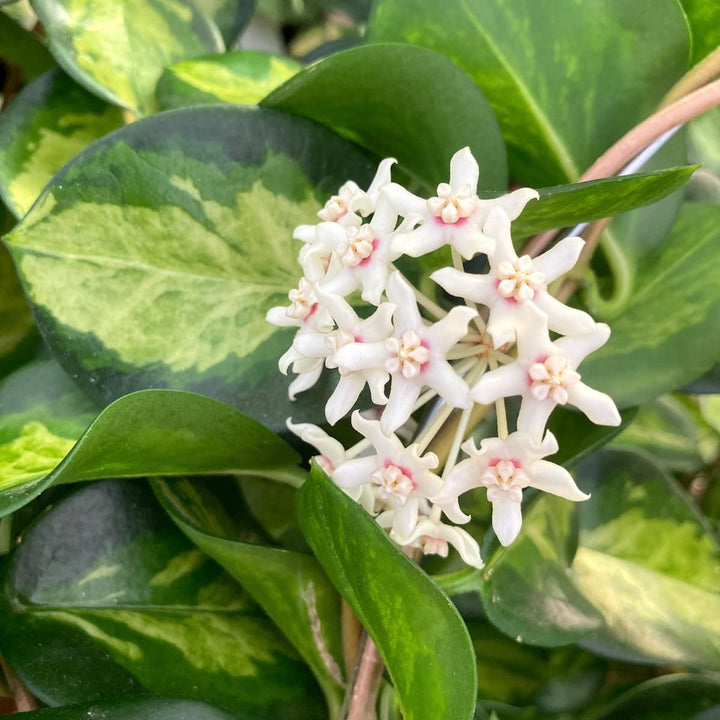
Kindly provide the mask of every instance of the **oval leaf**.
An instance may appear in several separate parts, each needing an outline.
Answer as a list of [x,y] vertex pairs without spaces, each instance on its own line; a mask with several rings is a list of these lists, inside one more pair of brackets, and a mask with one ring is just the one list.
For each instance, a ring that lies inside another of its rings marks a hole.
[[184,59],[223,50],[223,42],[215,25],[192,4],[183,0],[32,0],[32,6],[45,27],[50,49],[60,66],[72,77],[92,92],[111,102],[145,115],[154,110],[154,87],[165,65]]
[[[173,112],[141,120],[96,143],[56,175],[39,202],[7,239],[43,334],[65,368],[103,405],[133,390],[156,387],[193,390],[230,403],[274,429],[285,429],[285,419],[292,414],[287,396],[288,382],[277,371],[277,360],[290,344],[293,332],[267,324],[264,313],[272,306],[287,304],[287,292],[296,286],[301,272],[295,260],[300,245],[291,237],[294,226],[316,220],[316,210],[350,177],[362,185],[371,179],[373,168],[358,149],[311,121],[268,110],[215,106]],[[322,413],[323,395],[313,392],[314,402],[303,414],[310,421]]]
[[575,179],[608,147],[625,132],[650,114],[667,90],[685,71],[690,46],[685,18],[676,0],[605,0],[599,3],[568,2],[559,13],[556,0],[447,0],[441,4],[417,0],[381,0],[375,4],[369,27],[370,41],[408,41],[443,53],[467,72],[487,96],[498,117],[508,149],[511,174],[516,182],[537,187]]
[[694,379],[710,368],[720,355],[720,284],[709,279],[720,276],[720,253],[716,250],[720,236],[720,207],[687,204],[670,234],[656,252],[647,257],[636,279],[636,289],[627,309],[613,321],[610,341],[580,366],[583,378],[589,385],[610,394],[619,406],[637,405]]
[[[12,403],[18,388],[25,389],[28,380],[34,377],[44,382],[43,371],[59,382],[59,388],[47,388],[49,407],[29,404],[24,412],[3,417],[0,426],[10,433],[11,442],[1,448],[0,465],[4,479],[0,483],[0,516],[21,506],[55,483],[84,481],[112,477],[143,477],[149,475],[221,474],[263,476],[298,485],[305,475],[297,466],[299,455],[280,438],[256,421],[228,406],[203,396],[175,391],[149,390],[128,395],[113,403],[94,419],[77,443],[67,437],[77,431],[87,416],[87,402],[62,379],[53,363],[48,363],[34,374],[20,373],[0,391],[0,399]],[[85,409],[84,415],[78,415],[78,409]]]
[[56,69],[44,74],[24,89],[0,117],[0,194],[18,219],[26,214],[52,176],[69,160],[91,143],[124,124],[121,111],[96,97],[77,84],[60,70]]
[[298,72],[302,66],[291,58],[249,50],[231,52],[177,63],[166,68],[158,82],[156,92],[158,103],[163,110],[222,102],[244,104],[256,104],[273,90]]
[[717,572],[719,548],[701,517],[681,492],[674,479],[647,457],[630,450],[603,450],[581,465],[576,472],[583,489],[592,493],[591,499],[580,504],[580,544],[572,566],[572,576],[581,591],[602,613],[606,622],[605,627],[583,643],[594,651],[626,660],[690,666],[718,670],[720,665],[720,579]]
[[0,607],[0,643],[7,661],[26,686],[43,701],[52,706],[151,693],[210,702],[229,712],[264,718],[323,717],[312,677],[271,623],[257,612],[233,581],[180,533],[159,507],[145,484],[135,481],[106,481],[85,487],[53,508],[27,533],[13,554],[4,577],[4,594]]
[[315,559],[309,555],[244,541],[241,529],[233,531],[240,521],[236,510],[231,517],[209,484],[188,480],[154,481],[156,495],[172,519],[193,542],[228,571],[252,596],[285,634],[311,668],[325,693],[331,717],[335,717],[340,709],[343,680],[340,664],[342,655],[340,619],[341,615],[340,598]]
[[243,28],[251,18],[255,5],[255,0],[194,0],[194,4],[208,15],[218,27],[227,46],[231,47],[238,37]]
[[375,642],[399,695],[403,716],[407,720],[468,719],[472,717],[476,698],[476,674],[474,653],[467,629],[454,606],[432,581],[393,544],[370,516],[331,482],[317,466],[313,466],[308,480],[297,493],[297,509],[301,528],[322,566]]
[[405,45],[384,44],[356,47],[324,58],[289,80],[264,100],[261,104],[316,119],[381,156],[398,158],[401,167],[431,187],[447,181],[450,157],[460,148],[469,145],[480,165],[479,188],[505,189],[507,182],[504,145],[493,113],[483,95],[468,77],[445,57],[428,50]]

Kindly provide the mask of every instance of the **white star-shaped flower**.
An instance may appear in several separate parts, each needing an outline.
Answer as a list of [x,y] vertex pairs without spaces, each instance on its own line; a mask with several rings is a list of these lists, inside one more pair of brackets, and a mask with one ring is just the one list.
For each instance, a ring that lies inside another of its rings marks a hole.
[[524,188],[494,199],[480,200],[477,195],[479,168],[469,148],[465,147],[454,154],[450,164],[450,182],[440,184],[437,188],[437,196],[426,199],[420,198],[396,183],[389,183],[383,187],[382,193],[387,196],[394,209],[401,215],[411,220],[418,226],[410,232],[398,233],[393,240],[393,246],[398,253],[418,257],[449,244],[467,259],[480,252],[492,253],[495,242],[484,230],[485,220],[493,207],[501,207],[511,219],[517,218],[529,200],[538,198],[538,194],[534,189]]
[[482,568],[484,564],[482,560],[478,543],[468,532],[460,528],[442,523],[439,519],[434,519],[430,517],[420,517],[414,529],[406,538],[405,545],[419,547],[425,555],[436,554],[446,558],[448,554],[448,544],[452,545],[458,552],[465,563],[477,568]]
[[375,454],[346,461],[335,468],[332,478],[342,488],[349,489],[364,485],[371,485],[379,501],[386,508],[393,508],[392,523],[392,536],[403,545],[415,528],[418,518],[420,501],[438,493],[443,481],[431,471],[438,466],[439,460],[433,452],[420,457],[416,443],[405,448],[396,435],[385,436],[378,421],[365,420],[356,410],[351,417],[352,426],[367,439],[375,450]]
[[307,390],[316,383],[322,371],[324,360],[324,356],[309,356],[297,349],[296,342],[303,334],[328,334],[334,326],[330,313],[319,304],[313,283],[302,277],[297,288],[289,292],[290,306],[275,306],[266,313],[266,321],[280,327],[298,327],[299,329],[291,346],[280,358],[278,364],[282,373],[287,375],[290,365],[298,377],[289,385],[289,396],[293,401],[297,393]]
[[[307,357],[323,357],[327,368],[338,368],[334,355],[349,343],[362,343],[383,342],[393,334],[392,315],[396,307],[390,303],[382,303],[372,315],[365,319],[360,318],[346,301],[338,296],[323,291],[317,287],[316,294],[324,309],[332,315],[338,328],[330,333],[304,333],[296,338],[294,345],[300,354]],[[326,405],[325,411],[328,422],[333,425],[348,413],[356,401],[366,383],[370,388],[373,404],[384,405],[388,400],[383,389],[389,378],[388,372],[383,368],[370,368],[352,371],[339,367],[340,380]]]
[[531,436],[523,432],[511,433],[506,439],[490,438],[482,440],[479,451],[472,439],[463,444],[462,448],[470,457],[454,467],[448,475],[442,490],[434,500],[453,522],[467,522],[470,518],[461,511],[457,500],[458,496],[474,488],[486,487],[488,500],[492,503],[492,526],[501,544],[507,546],[515,540],[522,526],[521,503],[523,489],[529,486],[574,501],[586,500],[590,496],[580,491],[567,469],[541,459],[558,451],[556,438],[548,431],[541,443],[534,441]]
[[[335,469],[347,461],[347,452],[340,442],[326,433],[318,426],[307,423],[293,423],[291,419],[287,419],[286,424],[289,430],[305,442],[316,448],[320,454],[312,458],[332,480]],[[375,493],[369,485],[359,486],[349,488],[343,488],[344,492],[355,501],[362,505],[368,513],[373,513],[375,504]]]
[[383,431],[389,435],[407,421],[424,385],[432,388],[451,406],[467,409],[472,405],[468,395],[468,386],[457,374],[446,359],[448,351],[466,334],[468,322],[477,314],[468,307],[456,307],[438,322],[428,326],[421,318],[413,291],[399,273],[395,272],[388,281],[387,297],[395,307],[393,337],[378,343],[351,343],[342,347],[333,358],[340,369],[349,372],[384,368],[391,376],[391,387],[389,400],[381,419]]
[[547,330],[547,317],[533,306],[527,308],[526,319],[527,326],[519,329],[517,335],[518,358],[514,362],[484,374],[469,394],[475,402],[487,405],[502,397],[521,396],[522,400],[516,428],[538,439],[542,436],[548,417],[556,405],[569,403],[582,411],[595,424],[615,426],[622,422],[617,408],[609,396],[589,387],[581,381],[577,368],[587,355],[601,347],[609,339],[610,329],[606,324],[596,324],[594,332],[565,336],[551,343]]
[[430,277],[450,294],[489,306],[490,312],[487,328],[496,347],[515,340],[516,328],[523,323],[523,315],[528,305],[532,303],[547,315],[549,329],[561,334],[587,333],[593,331],[595,324],[591,316],[582,311],[566,306],[548,293],[547,285],[574,266],[585,242],[579,237],[565,238],[548,251],[534,259],[527,255],[518,258],[512,243],[510,219],[501,208],[495,208],[489,212],[484,232],[496,239],[495,251],[489,256],[490,272],[484,275],[473,275],[450,268],[444,268],[433,273]]

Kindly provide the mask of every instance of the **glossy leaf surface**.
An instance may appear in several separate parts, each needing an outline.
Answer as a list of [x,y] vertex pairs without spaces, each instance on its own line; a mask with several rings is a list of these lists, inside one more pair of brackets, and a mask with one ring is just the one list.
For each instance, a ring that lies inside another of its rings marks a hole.
[[208,15],[218,27],[227,46],[231,47],[251,17],[256,3],[255,0],[194,0],[194,4]]
[[301,528],[322,566],[376,643],[399,696],[404,719],[409,720],[436,720],[440,718],[468,719],[472,717],[476,696],[475,658],[466,627],[454,606],[432,581],[393,544],[370,516],[331,482],[318,467],[314,465],[308,480],[297,493],[297,509]]
[[595,605],[605,618],[605,627],[583,643],[594,651],[627,660],[673,664],[716,670],[720,667],[720,580],[717,573],[719,549],[702,517],[678,488],[676,482],[647,456],[628,450],[604,450],[578,467],[576,475],[583,490],[593,493],[591,499],[579,505],[580,529],[579,547],[572,566],[572,577],[585,596]]
[[53,175],[68,161],[90,144],[123,124],[122,111],[96,97],[79,85],[58,68],[44,74],[24,89],[9,107],[0,116],[0,194],[18,219],[25,215]]
[[[504,148],[495,117],[483,95],[468,77],[446,58],[429,50],[406,45],[382,44],[358,47],[324,58],[290,79],[263,101],[263,105],[307,116],[329,126],[382,157],[397,157],[400,168],[434,189],[437,184],[448,180],[450,158],[460,148],[469,145],[480,165],[479,188],[504,190],[507,183]],[[350,79],[352,90],[347,90]]]
[[235,51],[223,54],[194,59],[174,64],[165,69],[157,84],[156,95],[161,109],[170,109],[222,102],[244,104],[256,104],[277,87],[301,70],[301,65],[290,58],[257,51]]
[[628,307],[612,324],[612,334],[607,344],[591,356],[580,367],[583,378],[589,385],[610,394],[620,407],[643,402],[694,379],[710,368],[720,355],[720,285],[708,279],[720,275],[720,254],[716,251],[720,236],[720,207],[689,204],[684,209],[672,231],[657,251],[647,258],[635,281],[636,289]]
[[139,481],[106,481],[83,488],[55,507],[30,530],[13,556],[4,576],[0,634],[4,654],[13,669],[34,694],[50,705],[90,702],[109,697],[131,697],[148,693],[206,701],[240,717],[281,718],[322,717],[311,676],[273,625],[264,618],[230,578],[182,535],[156,504],[147,486]]
[[[24,503],[52,484],[84,481],[112,477],[143,477],[148,475],[223,474],[246,474],[263,476],[298,485],[305,474],[296,466],[300,458],[288,444],[251,418],[224,404],[203,396],[175,391],[147,390],[125,396],[108,407],[90,423],[88,411],[78,415],[77,406],[87,409],[88,403],[51,362],[44,370],[66,392],[50,405],[69,418],[58,430],[62,437],[51,436],[43,423],[43,405],[30,405],[25,415],[3,417],[11,440],[4,450],[6,479],[0,487],[0,514],[4,514]],[[23,391],[28,381],[21,371],[10,386],[13,391]],[[54,399],[58,389],[49,384],[45,391]],[[12,407],[14,395],[8,391],[8,404]],[[80,440],[75,444],[72,435],[76,433]]]
[[332,715],[337,715],[342,697],[342,654],[340,621],[341,615],[340,598],[318,563],[311,555],[289,551],[253,542],[236,510],[231,516],[227,505],[214,490],[215,485],[191,480],[156,481],[153,485],[158,498],[180,529],[199,547],[228,571],[256,600],[285,634],[311,668],[325,693]]
[[42,73],[53,67],[55,63],[52,57],[37,37],[20,26],[5,14],[0,13],[0,56],[3,60],[21,68],[25,81],[29,82]]
[[368,34],[371,41],[405,41],[431,48],[445,54],[469,74],[490,100],[507,142],[511,175],[518,182],[536,187],[575,179],[615,140],[648,115],[677,78],[685,71],[689,50],[687,26],[680,5],[673,0],[607,0],[603,2],[566,2],[559,12],[556,0],[451,0],[441,3],[429,3],[422,0],[380,0],[374,7]]
[[154,108],[153,92],[158,78],[166,65],[183,59],[223,50],[223,42],[215,25],[191,3],[180,0],[33,0],[32,5],[46,29],[50,50],[62,68],[72,77],[92,92],[109,101],[142,114],[152,112]]
[[691,31],[692,41],[692,65],[699,62],[720,44],[720,6],[711,0],[679,0],[687,16]]
[[[271,306],[288,304],[287,292],[297,286],[300,270],[295,258],[300,245],[291,237],[295,225],[315,221],[318,208],[351,176],[362,186],[370,181],[374,168],[356,148],[311,121],[268,110],[217,106],[172,112],[137,121],[91,147],[55,177],[35,207],[7,239],[46,340],[65,367],[103,405],[131,391],[154,386],[191,390],[231,403],[275,430],[285,429],[285,420],[292,412],[286,395],[289,382],[278,373],[277,360],[290,345],[293,329],[278,329],[264,320]],[[323,406],[322,394],[314,393],[303,418],[312,421]]]

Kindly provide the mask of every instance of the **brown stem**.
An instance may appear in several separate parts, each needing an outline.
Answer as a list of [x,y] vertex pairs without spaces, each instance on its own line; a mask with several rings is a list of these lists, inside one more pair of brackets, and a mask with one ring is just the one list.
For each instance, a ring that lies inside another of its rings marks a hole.
[[37,700],[21,682],[7,664],[3,657],[0,655],[0,667],[7,681],[9,689],[12,693],[17,713],[28,712],[37,710],[39,706]]
[[350,687],[350,691],[346,697],[347,714],[341,713],[341,718],[348,720],[371,720],[375,718],[375,703],[383,672],[383,662],[375,645],[369,635],[365,634],[362,650],[354,679]]
[[720,74],[720,45],[701,61],[687,72],[671,89],[665,96],[659,105],[659,109],[665,108],[691,92],[707,84]]

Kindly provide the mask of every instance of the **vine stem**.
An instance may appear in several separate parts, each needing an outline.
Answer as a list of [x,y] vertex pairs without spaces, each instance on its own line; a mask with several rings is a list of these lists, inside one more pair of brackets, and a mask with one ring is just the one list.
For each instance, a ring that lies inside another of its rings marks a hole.
[[[659,110],[627,133],[602,155],[595,162],[576,182],[583,182],[608,177],[615,174],[644,149],[667,132],[710,109],[720,104],[720,80],[715,80],[681,98],[670,105]],[[537,235],[527,243],[522,252],[533,257],[541,253],[557,235],[557,229]]]
[[30,712],[38,709],[39,705],[36,699],[32,694],[20,681],[7,664],[3,657],[0,655],[0,668],[6,679],[10,690],[12,693],[17,713]]

